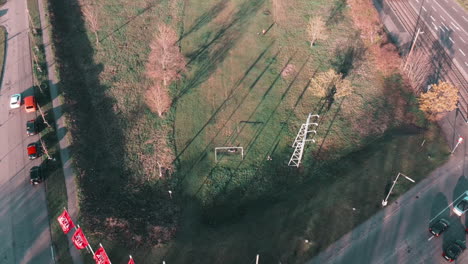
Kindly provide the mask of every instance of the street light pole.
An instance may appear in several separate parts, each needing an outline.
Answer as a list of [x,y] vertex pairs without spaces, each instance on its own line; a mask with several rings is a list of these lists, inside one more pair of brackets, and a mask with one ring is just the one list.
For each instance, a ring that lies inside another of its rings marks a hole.
[[463,138],[460,136],[457,142],[457,143],[454,148],[451,152],[452,155],[456,149],[459,145],[459,144],[463,142]]
[[385,207],[387,205],[388,201],[388,199],[398,179],[400,175],[401,175],[407,179],[408,180],[414,183],[415,181],[407,176],[399,172],[396,178],[393,183],[393,184],[386,197],[382,202],[382,206]]
[[406,69],[408,63],[413,50],[419,35],[419,34],[423,34],[424,32],[419,31],[421,30],[419,27],[416,33],[415,38],[412,44],[408,55],[404,66],[404,69]]

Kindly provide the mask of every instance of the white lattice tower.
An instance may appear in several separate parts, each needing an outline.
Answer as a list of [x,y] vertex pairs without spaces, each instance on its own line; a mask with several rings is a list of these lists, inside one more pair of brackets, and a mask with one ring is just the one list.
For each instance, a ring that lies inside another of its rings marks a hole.
[[320,115],[313,114],[309,114],[306,123],[302,124],[300,129],[298,133],[292,146],[294,149],[294,151],[292,155],[288,164],[288,166],[294,166],[299,167],[302,157],[305,145],[305,143],[310,141],[315,142],[315,140],[313,139],[307,139],[308,133],[312,133],[316,134],[316,130],[310,130],[310,126],[313,126],[318,127],[318,123],[314,122],[310,122],[313,117],[318,119]]

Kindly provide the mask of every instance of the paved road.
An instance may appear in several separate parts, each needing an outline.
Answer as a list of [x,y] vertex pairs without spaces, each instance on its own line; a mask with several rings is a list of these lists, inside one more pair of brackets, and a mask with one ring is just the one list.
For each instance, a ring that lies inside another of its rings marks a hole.
[[38,159],[33,161],[29,160],[26,153],[26,145],[39,140],[38,136],[26,137],[25,126],[27,120],[37,118],[34,113],[25,113],[24,108],[9,110],[9,98],[11,94],[22,93],[23,97],[33,94],[32,84],[31,59],[28,36],[28,22],[26,14],[26,0],[16,0],[8,1],[6,5],[0,7],[0,24],[4,25],[8,32],[8,37],[4,75],[0,90],[0,242],[0,263],[4,264],[33,263],[54,263],[51,250],[51,241],[44,185],[34,187],[29,184],[29,170],[32,166],[39,165],[42,160]]
[[[309,261],[308,264],[361,264],[412,263],[447,263],[442,257],[442,248],[447,247],[448,243],[457,239],[465,239],[464,225],[468,225],[468,218],[463,217],[459,218],[452,213],[450,204],[468,189],[468,145],[463,143],[445,165],[439,168],[423,181],[397,200],[391,200],[386,208],[382,210],[367,221],[344,236],[316,257]],[[441,122],[448,139],[452,142],[453,137],[457,138],[459,133],[468,138],[468,127],[459,114],[456,119],[457,127],[455,132],[452,127],[455,122],[455,112]],[[431,239],[428,229],[430,221],[442,217],[448,219],[452,224],[443,237]],[[468,250],[458,260],[454,263],[468,263]]]
[[459,6],[454,0],[409,0],[408,2],[412,9],[419,14],[423,20],[430,29],[432,34],[438,37],[449,52],[459,68],[464,71],[465,75],[468,76],[468,15],[461,6]]

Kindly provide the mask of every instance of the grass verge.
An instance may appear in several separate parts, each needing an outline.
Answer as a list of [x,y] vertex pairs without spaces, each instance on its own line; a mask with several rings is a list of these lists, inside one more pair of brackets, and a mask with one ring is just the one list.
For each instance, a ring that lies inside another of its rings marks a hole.
[[52,243],[54,248],[54,253],[57,263],[73,263],[69,252],[68,243],[68,238],[63,233],[56,219],[56,218],[63,210],[67,205],[67,195],[64,177],[60,159],[59,147],[56,130],[55,123],[52,112],[53,108],[49,90],[47,67],[44,48],[42,40],[42,34],[38,3],[37,0],[28,0],[27,4],[33,27],[31,38],[31,43],[33,59],[33,68],[35,81],[34,88],[38,104],[45,115],[45,120],[50,126],[45,125],[43,118],[39,115],[36,120],[39,125],[40,135],[48,150],[49,155],[54,159],[49,161],[45,156],[43,163],[46,167],[45,172],[45,177],[46,193]]

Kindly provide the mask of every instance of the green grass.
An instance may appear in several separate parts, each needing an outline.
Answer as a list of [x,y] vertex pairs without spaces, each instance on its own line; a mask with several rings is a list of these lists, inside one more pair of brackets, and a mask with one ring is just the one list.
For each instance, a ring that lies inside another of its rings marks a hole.
[[[376,212],[389,183],[398,171],[420,180],[446,159],[448,150],[437,128],[428,124],[417,108],[417,103],[398,74],[383,76],[366,56],[366,45],[360,41],[342,1],[300,1],[234,0],[229,1],[197,0],[193,1],[163,1],[153,8],[148,8],[143,1],[134,1],[125,5],[103,4],[98,9],[100,19],[99,44],[95,44],[94,34],[87,30],[78,6],[62,1],[51,1],[50,8],[54,26],[53,34],[61,80],[60,86],[70,107],[67,113],[73,121],[70,128],[73,136],[73,157],[80,176],[81,223],[93,245],[102,241],[113,260],[125,259],[128,254],[136,255],[138,263],[156,263],[164,259],[169,263],[250,263],[258,252],[265,263],[301,263]],[[188,61],[188,71],[182,80],[170,88],[176,101],[164,121],[146,109],[143,96],[146,87],[145,66],[153,33],[161,20],[170,23],[179,30],[181,37],[179,44]],[[330,69],[343,70],[356,88],[356,92],[347,98],[328,103],[306,89],[315,72]],[[308,144],[301,169],[287,167],[292,150],[290,146],[300,126],[311,111],[321,115],[315,144]],[[177,171],[168,178],[158,179],[146,165],[158,151],[152,140],[160,136],[168,138],[175,147]],[[310,48],[305,35],[305,25],[310,15],[327,14],[331,9],[335,11],[328,21],[330,38]],[[214,161],[214,149],[218,146],[244,146],[245,159],[223,156],[219,162]],[[281,76],[282,69],[290,63],[296,69],[288,76]],[[395,191],[396,196],[412,186],[404,183]],[[332,232],[325,234],[324,219],[332,219],[328,225]],[[168,197],[167,190],[174,191],[174,199]],[[305,238],[313,242],[307,245],[300,244]],[[342,213],[349,217],[342,222]],[[418,147],[425,138],[424,148]],[[359,209],[353,214],[353,206]]]
[[0,52],[0,81],[2,80],[3,76],[4,65],[5,59],[6,44],[7,37],[7,33],[6,29],[2,26],[0,26],[0,41],[1,45]]
[[28,8],[34,28],[32,36],[32,54],[34,55],[33,66],[35,85],[34,89],[36,98],[41,109],[46,115],[46,121],[52,126],[47,128],[44,124],[44,128],[40,133],[41,138],[47,147],[49,155],[56,159],[53,161],[47,160],[46,156],[43,158],[46,165],[45,176],[46,193],[52,243],[54,248],[54,253],[57,263],[71,263],[72,261],[69,251],[68,242],[68,238],[63,233],[56,219],[67,205],[67,195],[64,177],[60,159],[59,146],[56,131],[55,122],[52,111],[53,108],[49,92],[47,68],[44,50],[42,40],[41,24],[37,0],[27,0]]

